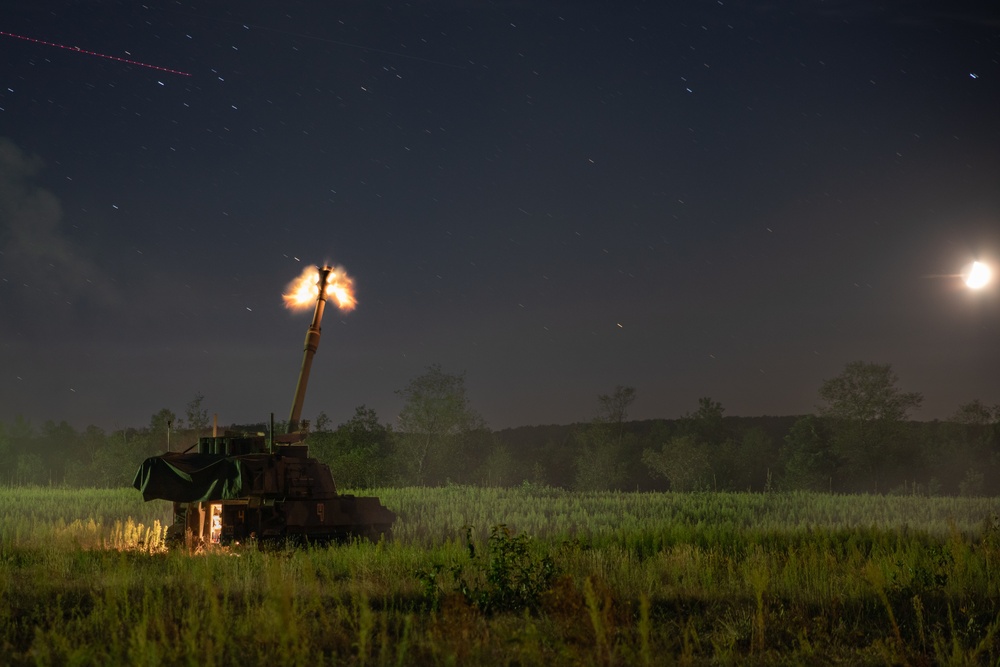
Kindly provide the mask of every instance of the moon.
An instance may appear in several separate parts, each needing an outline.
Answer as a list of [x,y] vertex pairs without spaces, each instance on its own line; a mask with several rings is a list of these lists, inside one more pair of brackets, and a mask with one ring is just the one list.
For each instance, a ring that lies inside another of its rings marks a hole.
[[989,266],[979,261],[975,261],[963,271],[963,276],[966,284],[969,288],[976,289],[982,288],[989,283],[991,276],[991,271]]

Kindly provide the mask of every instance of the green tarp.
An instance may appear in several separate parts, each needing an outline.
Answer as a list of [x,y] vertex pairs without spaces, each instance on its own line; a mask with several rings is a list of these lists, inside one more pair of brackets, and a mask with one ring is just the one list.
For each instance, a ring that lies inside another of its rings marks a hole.
[[142,492],[144,500],[161,499],[179,502],[196,502],[239,498],[243,485],[244,465],[237,459],[215,454],[183,453],[167,453],[160,456],[147,458],[136,473],[133,486]]

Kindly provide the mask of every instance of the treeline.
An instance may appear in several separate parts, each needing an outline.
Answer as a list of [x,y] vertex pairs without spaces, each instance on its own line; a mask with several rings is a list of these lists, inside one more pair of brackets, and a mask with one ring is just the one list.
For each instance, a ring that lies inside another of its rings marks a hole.
[[210,434],[208,411],[203,407],[204,397],[198,393],[188,404],[182,418],[166,407],[152,415],[147,427],[122,427],[109,432],[94,425],[79,431],[65,422],[45,421],[39,428],[20,416],[8,423],[0,422],[0,482],[20,484],[62,485],[88,487],[116,487],[130,484],[139,465],[146,457],[160,454],[169,450],[180,451],[195,443],[200,435]]
[[845,453],[834,438],[835,426],[819,415],[770,417],[722,417],[716,438],[700,438],[690,417],[673,420],[628,421],[621,445],[587,447],[589,424],[539,426],[505,429],[494,434],[513,460],[524,462],[502,480],[516,479],[581,490],[693,491],[697,490],[752,491],[807,490],[840,493],[900,493],[926,495],[1000,496],[1000,424],[967,424],[953,421],[907,422],[902,425],[902,437],[876,475],[866,461]]
[[[597,398],[594,418],[587,423],[523,427],[492,431],[470,406],[462,375],[447,374],[435,365],[398,392],[404,404],[394,426],[382,422],[375,411],[361,405],[350,420],[334,427],[323,412],[313,423],[308,441],[312,455],[330,465],[341,488],[459,484],[511,486],[525,483],[582,490],[719,490],[748,491],[794,490],[972,496],[1000,494],[1000,406],[990,407],[976,400],[960,406],[948,421],[916,422],[908,414],[922,402],[920,394],[901,391],[890,365],[856,362],[846,366],[842,374],[823,383],[818,394],[823,407],[816,414],[779,417],[726,417],[723,405],[704,396],[693,411],[678,419],[634,421],[627,418],[637,390],[623,385]],[[66,423],[47,422],[37,429],[21,418],[0,426],[0,481],[79,486],[119,486],[129,484],[140,462],[148,456],[185,449],[210,432],[202,395],[196,395],[181,418],[166,408],[154,414],[145,428],[122,428],[109,433],[92,426],[78,432]],[[262,433],[266,424],[229,427],[236,432]]]

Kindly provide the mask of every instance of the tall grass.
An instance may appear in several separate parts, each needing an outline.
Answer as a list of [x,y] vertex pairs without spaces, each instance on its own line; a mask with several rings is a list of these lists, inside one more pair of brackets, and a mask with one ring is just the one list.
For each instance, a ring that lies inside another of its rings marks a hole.
[[[508,664],[533,665],[692,664],[999,664],[1000,501],[992,499],[767,494],[570,493],[548,488],[489,489],[448,487],[433,489],[383,489],[356,493],[377,495],[400,515],[392,540],[376,544],[359,542],[325,548],[211,551],[195,554],[162,551],[158,537],[170,514],[169,502],[142,503],[134,490],[0,489],[0,664],[240,665],[262,663],[315,665]],[[550,557],[558,571],[532,609],[488,612],[460,588],[502,576],[501,586],[518,580],[491,560],[489,536],[497,524],[531,539],[517,541],[525,567]]]

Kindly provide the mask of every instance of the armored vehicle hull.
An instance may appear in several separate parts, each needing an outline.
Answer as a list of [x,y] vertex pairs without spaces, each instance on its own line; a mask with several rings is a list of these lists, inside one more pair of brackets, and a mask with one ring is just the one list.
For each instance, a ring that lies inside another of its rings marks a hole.
[[173,541],[185,541],[189,546],[285,540],[323,542],[357,537],[374,540],[390,536],[396,515],[377,499],[338,493],[328,466],[308,456],[308,448],[303,444],[273,445],[269,455],[264,437],[223,437],[200,438],[197,453],[168,453],[146,459],[136,474],[134,486],[141,491],[145,500],[173,500],[174,520],[166,535]]
[[[353,536],[372,539],[388,536],[396,516],[376,499],[339,494],[328,466],[308,456],[308,447],[302,443],[308,433],[300,420],[313,359],[320,343],[321,322],[328,294],[341,301],[351,282],[341,270],[326,266],[303,273],[307,295],[315,300],[312,320],[305,337],[303,359],[285,435],[276,436],[272,417],[267,435],[232,434],[199,438],[196,452],[169,453],[146,459],[138,470],[133,484],[147,500],[160,499],[174,501],[174,521],[167,536],[192,544],[228,544],[252,540],[262,541],[288,539],[315,541],[342,540]],[[348,295],[344,304],[353,308],[353,296]],[[286,294],[286,301],[297,300]]]
[[134,484],[146,500],[158,499],[173,500],[175,520],[168,531],[168,538],[178,541],[182,539],[192,544],[232,544],[256,540],[261,542],[288,539],[314,542],[349,539],[355,537],[375,540],[389,536],[396,516],[376,498],[339,494],[328,466],[308,456],[307,446],[301,444],[273,445],[269,454],[264,437],[222,437],[200,438],[197,453],[168,453],[147,459],[137,473]]

